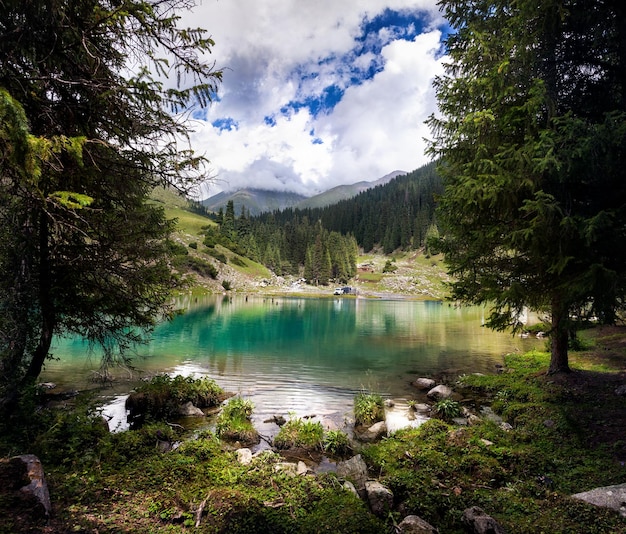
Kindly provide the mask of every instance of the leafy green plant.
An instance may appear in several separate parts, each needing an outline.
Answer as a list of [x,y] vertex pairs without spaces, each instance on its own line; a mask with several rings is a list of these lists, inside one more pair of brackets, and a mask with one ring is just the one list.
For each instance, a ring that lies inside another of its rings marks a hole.
[[231,441],[238,441],[248,443],[256,443],[259,439],[258,433],[254,428],[251,421],[254,406],[251,401],[240,397],[235,397],[228,402],[223,408],[218,417],[216,428],[216,433],[219,438]]
[[460,416],[462,412],[460,403],[449,398],[447,399],[442,399],[438,401],[433,405],[432,410],[432,414],[437,417],[447,421]]
[[352,449],[349,439],[346,433],[340,430],[336,429],[334,430],[330,430],[324,435],[323,444],[323,450],[327,453],[334,456],[343,456],[349,453]]
[[232,288],[232,284],[230,280],[223,280],[222,282],[222,286],[226,291],[230,291]]
[[373,393],[361,392],[355,397],[354,406],[355,424],[360,425],[371,425],[379,421],[384,420],[384,403],[381,395]]
[[274,445],[280,449],[286,449],[299,447],[316,450],[323,449],[324,432],[321,423],[306,420],[296,417],[291,417],[281,428],[279,432],[274,439]]

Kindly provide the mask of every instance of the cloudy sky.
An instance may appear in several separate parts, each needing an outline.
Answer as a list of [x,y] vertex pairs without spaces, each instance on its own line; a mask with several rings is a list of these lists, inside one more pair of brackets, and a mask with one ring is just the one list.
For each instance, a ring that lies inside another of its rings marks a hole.
[[446,26],[433,0],[202,0],[193,12],[183,16],[184,25],[207,29],[215,41],[212,58],[225,73],[217,101],[208,109],[196,114],[192,139],[193,147],[210,159],[215,180],[200,195],[205,198],[221,191],[251,187],[293,191],[310,196],[340,184],[377,179],[395,170],[411,171],[426,163],[424,138],[430,134],[423,122],[437,108],[431,84],[434,76],[442,72],[442,34]]

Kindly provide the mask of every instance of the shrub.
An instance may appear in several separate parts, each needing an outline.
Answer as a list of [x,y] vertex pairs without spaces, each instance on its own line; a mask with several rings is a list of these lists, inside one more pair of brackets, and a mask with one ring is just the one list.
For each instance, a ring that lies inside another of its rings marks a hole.
[[438,401],[433,405],[432,410],[432,414],[437,417],[444,420],[448,421],[456,417],[460,416],[462,412],[460,403],[451,399],[443,399]]
[[192,256],[181,256],[176,258],[174,262],[173,261],[174,266],[181,270],[186,270],[193,271],[205,277],[209,277],[213,279],[216,279],[219,273],[216,267],[212,264],[200,258]]
[[197,242],[190,242],[188,246],[192,249],[197,250],[198,245]]
[[238,441],[246,443],[256,443],[260,440],[258,433],[254,428],[251,421],[251,417],[254,407],[251,401],[239,397],[235,397],[228,402],[223,408],[218,417],[216,428],[216,433],[219,438],[231,441]]
[[334,456],[343,456],[351,452],[352,448],[347,434],[340,430],[330,430],[324,435],[323,444],[323,448],[325,452]]
[[378,394],[362,392],[356,396],[354,403],[355,424],[360,425],[371,425],[379,421],[384,420],[384,405],[382,397]]
[[247,267],[248,264],[245,261],[245,260],[238,256],[234,256],[233,258],[232,256],[231,263],[234,265],[241,267]]
[[318,422],[306,421],[299,418],[292,418],[283,425],[274,440],[274,445],[280,449],[286,449],[300,447],[316,450],[322,449],[324,435],[322,425]]
[[231,281],[227,280],[223,280],[222,283],[222,287],[227,291],[231,290],[232,289],[232,285]]

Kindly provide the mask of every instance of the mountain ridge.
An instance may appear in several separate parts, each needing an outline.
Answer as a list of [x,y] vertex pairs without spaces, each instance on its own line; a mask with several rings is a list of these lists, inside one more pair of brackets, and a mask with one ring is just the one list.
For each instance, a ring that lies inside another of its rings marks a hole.
[[361,181],[351,184],[340,185],[318,194],[308,197],[293,192],[269,190],[258,188],[245,188],[234,191],[221,192],[199,202],[210,211],[218,212],[220,208],[225,210],[227,203],[232,200],[234,205],[235,213],[239,214],[244,206],[252,217],[267,211],[283,210],[289,208],[313,208],[329,206],[353,197],[362,192],[380,185],[384,185],[399,176],[407,174],[406,171],[396,170],[374,181]]

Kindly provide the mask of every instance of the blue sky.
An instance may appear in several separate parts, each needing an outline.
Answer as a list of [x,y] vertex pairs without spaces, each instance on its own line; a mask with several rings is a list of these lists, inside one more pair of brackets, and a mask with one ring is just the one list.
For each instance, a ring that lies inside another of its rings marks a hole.
[[192,13],[184,15],[183,24],[206,28],[216,42],[211,58],[225,73],[217,100],[210,108],[194,115],[192,146],[211,160],[213,178],[200,195],[206,197],[223,190],[251,187],[285,190],[311,195],[340,184],[375,179],[395,170],[410,171],[427,162],[424,139],[429,133],[423,122],[437,107],[431,80],[442,71],[442,31],[446,28],[434,0],[321,0],[314,2],[291,0],[203,0]]

